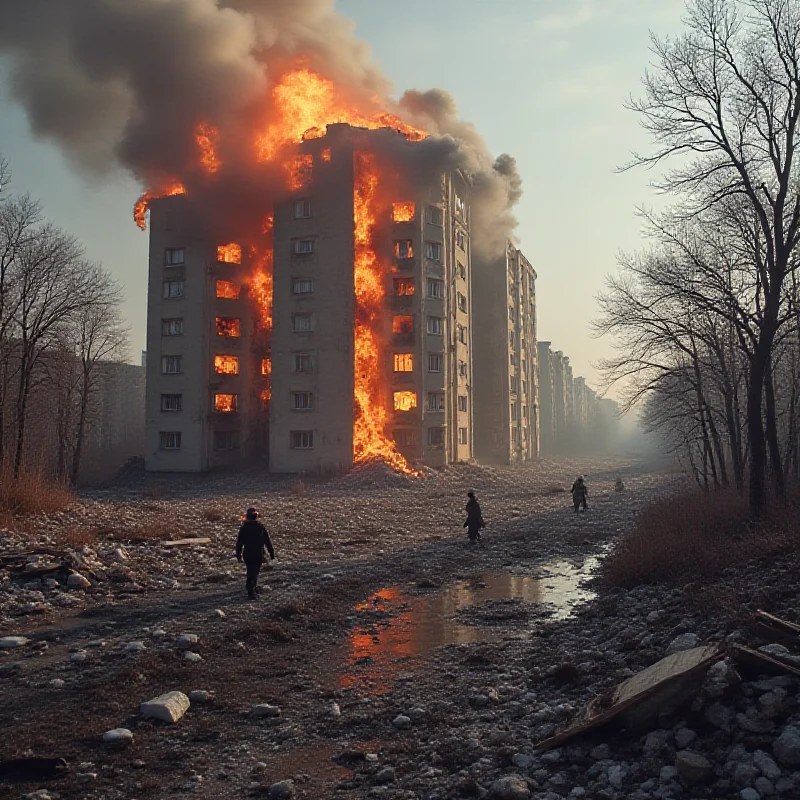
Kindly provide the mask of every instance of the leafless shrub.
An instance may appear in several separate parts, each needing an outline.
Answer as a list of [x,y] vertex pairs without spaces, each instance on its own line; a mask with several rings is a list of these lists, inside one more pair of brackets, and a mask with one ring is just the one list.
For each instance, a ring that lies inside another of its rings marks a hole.
[[293,497],[303,498],[307,496],[308,492],[308,487],[306,483],[301,480],[297,480],[291,484],[290,491]]
[[13,515],[23,515],[39,513],[52,513],[68,509],[75,500],[75,496],[66,484],[49,478],[41,472],[31,471],[24,471],[15,477],[10,469],[0,471],[0,513],[4,512]]
[[223,519],[223,515],[222,511],[218,508],[214,507],[210,507],[202,510],[201,517],[205,520],[209,522],[219,522]]

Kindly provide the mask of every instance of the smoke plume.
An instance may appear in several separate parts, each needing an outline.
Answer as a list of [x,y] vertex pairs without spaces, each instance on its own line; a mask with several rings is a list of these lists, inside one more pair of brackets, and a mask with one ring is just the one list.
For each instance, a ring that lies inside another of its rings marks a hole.
[[218,154],[224,168],[216,178],[215,194],[241,207],[269,191],[269,165],[256,178],[251,160],[242,154],[252,152],[252,132],[264,127],[274,110],[270,94],[275,79],[298,62],[333,82],[352,107],[392,112],[432,134],[415,152],[427,167],[460,169],[473,182],[472,211],[474,242],[478,255],[487,258],[501,253],[516,224],[512,209],[522,190],[514,159],[506,155],[494,159],[474,126],[459,119],[454,99],[443,90],[409,91],[396,104],[389,100],[390,82],[371,64],[369,48],[354,36],[352,23],[335,13],[333,0],[48,0],[0,0],[0,51],[9,63],[9,90],[26,111],[34,136],[55,142],[84,174],[96,175],[123,166],[148,188],[178,179],[194,194],[206,193],[207,176],[198,168],[195,135],[200,122],[222,131]]

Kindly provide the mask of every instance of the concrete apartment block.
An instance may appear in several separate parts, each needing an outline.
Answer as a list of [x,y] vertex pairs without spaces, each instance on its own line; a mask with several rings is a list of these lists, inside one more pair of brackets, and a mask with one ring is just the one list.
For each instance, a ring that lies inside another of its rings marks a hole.
[[539,456],[539,389],[535,283],[536,272],[521,251],[508,241],[503,259],[474,267],[473,276],[477,299],[474,310],[474,327],[480,332],[474,342],[474,361],[476,373],[479,377],[475,389],[475,421],[476,457],[483,463],[512,463],[530,460]]
[[554,372],[553,353],[551,349],[551,342],[541,340],[538,344],[538,364],[539,417],[540,433],[540,451],[547,454],[551,454],[555,451],[556,443],[556,421],[554,403]]

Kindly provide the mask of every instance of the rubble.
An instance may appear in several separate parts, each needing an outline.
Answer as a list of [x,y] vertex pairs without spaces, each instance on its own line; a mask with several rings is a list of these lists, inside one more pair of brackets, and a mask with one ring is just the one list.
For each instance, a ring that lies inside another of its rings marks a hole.
[[171,691],[142,704],[139,711],[146,719],[153,719],[168,723],[175,723],[179,721],[190,707],[190,702],[188,697],[180,691]]

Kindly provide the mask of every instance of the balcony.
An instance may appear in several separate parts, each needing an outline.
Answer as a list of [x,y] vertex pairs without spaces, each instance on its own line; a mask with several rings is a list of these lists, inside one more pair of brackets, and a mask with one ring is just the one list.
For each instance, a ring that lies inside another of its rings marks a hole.
[[416,257],[409,257],[405,258],[399,257],[394,257],[394,261],[396,266],[398,270],[409,271],[413,271],[416,267]]

